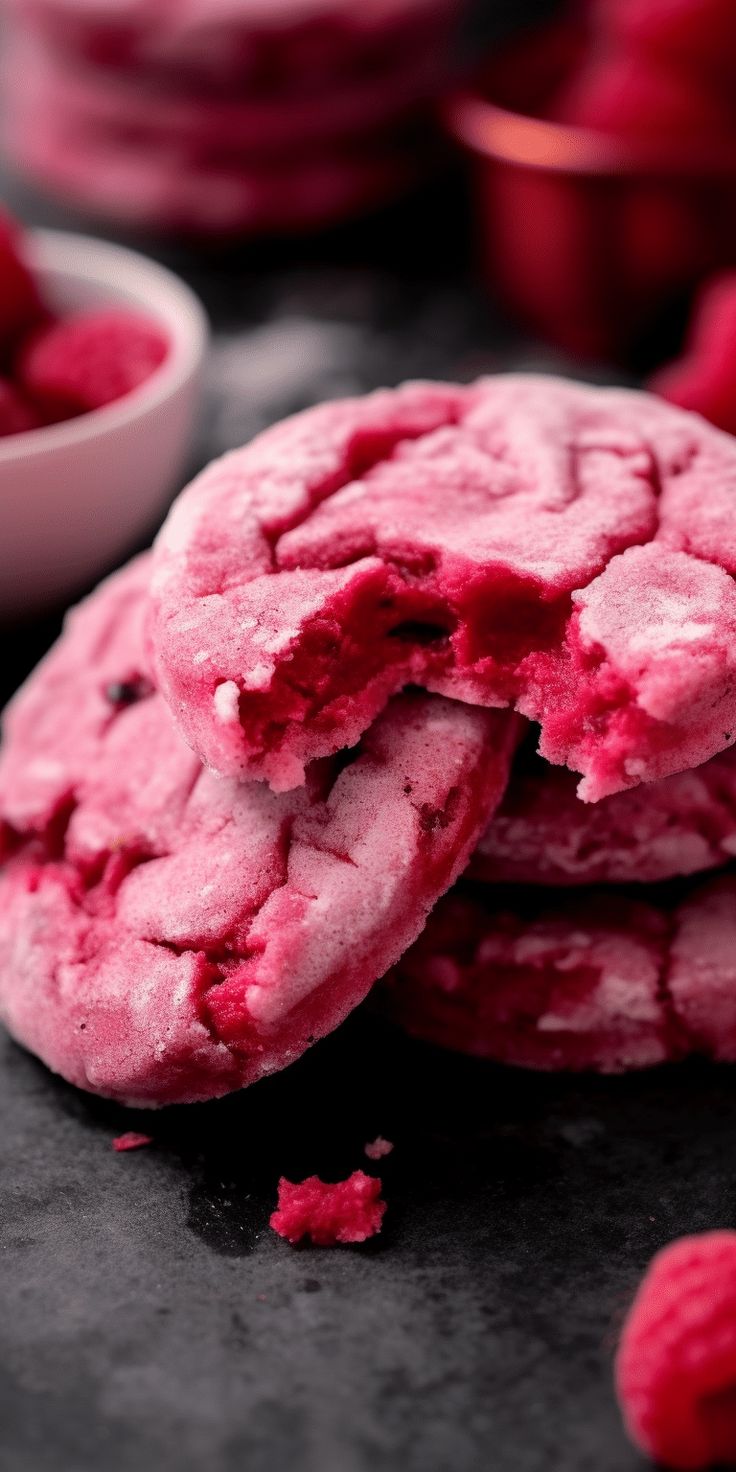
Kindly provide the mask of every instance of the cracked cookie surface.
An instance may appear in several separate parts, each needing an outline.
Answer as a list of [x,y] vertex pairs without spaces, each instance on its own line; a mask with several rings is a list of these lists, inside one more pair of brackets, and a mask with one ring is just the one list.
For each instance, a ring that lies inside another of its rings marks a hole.
[[158,682],[185,737],[214,770],[229,775],[263,776],[279,791],[303,782],[305,763],[356,741],[394,693],[409,683],[477,706],[512,706],[541,725],[540,754],[583,775],[578,794],[589,801],[698,765],[736,740],[736,444],[695,417],[638,392],[595,388],[539,377],[512,374],[469,385],[418,384],[319,407],[277,426],[207,469],[178,499],[157,541],[151,632]]
[[420,931],[431,905],[456,877],[503,790],[516,734],[515,719],[416,692],[397,697],[354,750],[310,767],[304,787],[280,797],[260,783],[240,784],[208,772],[183,742],[151,680],[143,644],[150,563],[145,557],[111,579],[73,614],[60,641],[15,699],[6,715],[0,789],[0,1014],[11,1033],[72,1083],[140,1105],[190,1101],[226,1093],[286,1065],[340,1022]]

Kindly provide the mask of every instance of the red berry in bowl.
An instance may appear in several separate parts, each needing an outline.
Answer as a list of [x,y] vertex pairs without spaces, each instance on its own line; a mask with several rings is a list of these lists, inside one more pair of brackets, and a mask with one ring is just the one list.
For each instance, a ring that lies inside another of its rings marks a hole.
[[42,422],[34,407],[25,400],[14,385],[6,379],[0,378],[0,438],[37,428]]
[[0,350],[11,349],[20,336],[46,315],[33,277],[22,257],[22,235],[19,228],[12,219],[0,211]]
[[169,344],[166,336],[157,323],[141,315],[117,307],[79,313],[44,327],[33,334],[21,349],[16,365],[16,376],[21,386],[48,420],[60,420],[88,412],[118,400],[147,380],[166,358]]
[[616,1363],[617,1393],[626,1425],[634,1442],[655,1461],[673,1469],[702,1469],[715,1465],[736,1463],[736,1232],[723,1230],[682,1238],[656,1255],[638,1291],[623,1330]]

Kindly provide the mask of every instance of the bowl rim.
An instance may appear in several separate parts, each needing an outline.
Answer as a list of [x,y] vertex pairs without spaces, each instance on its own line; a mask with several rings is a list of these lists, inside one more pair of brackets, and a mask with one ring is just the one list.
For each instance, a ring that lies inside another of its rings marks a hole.
[[473,153],[489,161],[559,174],[601,177],[686,179],[696,183],[725,179],[736,180],[736,159],[733,149],[678,148],[676,153],[645,144],[637,145],[628,140],[620,140],[593,129],[553,121],[507,108],[493,102],[478,88],[467,88],[450,95],[440,106],[444,126],[454,140]]
[[91,442],[147,416],[171,398],[195,375],[203,362],[209,339],[209,322],[200,299],[179,276],[152,258],[125,246],[82,233],[32,228],[26,232],[26,257],[41,286],[58,275],[130,291],[140,301],[130,310],[147,311],[167,328],[171,346],[164,360],[144,382],[116,401],[71,419],[0,438],[0,464],[48,454]]

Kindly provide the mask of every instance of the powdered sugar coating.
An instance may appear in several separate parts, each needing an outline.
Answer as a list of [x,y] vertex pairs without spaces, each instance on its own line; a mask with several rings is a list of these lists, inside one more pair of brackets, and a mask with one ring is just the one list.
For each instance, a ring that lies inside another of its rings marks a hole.
[[277,797],[261,784],[236,784],[207,772],[181,739],[145,674],[142,625],[149,569],[145,558],[111,580],[72,616],[62,640],[14,701],[7,715],[0,771],[0,841],[6,857],[0,877],[0,1014],[11,1032],[57,1071],[81,1087],[145,1105],[220,1095],[285,1065],[340,1021],[418,933],[432,904],[462,867],[504,785],[515,735],[512,720],[416,693],[398,698],[346,761],[319,763],[296,795]]
[[[729,438],[648,395],[518,375],[482,380],[474,385],[415,384],[307,411],[211,466],[178,500],[158,540],[151,618],[157,677],[184,736],[215,770],[232,775],[263,775],[279,790],[301,782],[305,763],[356,739],[393,693],[409,682],[477,705],[512,705],[541,724],[541,754],[584,773],[579,795],[589,801],[703,762],[736,739],[736,535],[726,528],[736,489],[736,447]],[[216,720],[215,691],[225,681],[240,690],[238,720]]]
[[471,878],[496,883],[569,884],[654,882],[722,866],[736,855],[736,755],[732,748],[691,771],[681,773],[619,793],[593,805],[580,802],[573,773],[526,755],[514,770],[503,801],[476,849],[469,871]]
[[386,140],[437,89],[437,61],[423,49],[415,55],[388,55],[380,73],[349,77],[341,69],[329,87],[285,96],[272,90],[223,93],[218,89],[211,97],[178,89],[161,88],[156,73],[144,76],[79,67],[27,34],[11,33],[5,48],[6,67],[22,77],[24,103],[42,119],[62,121],[65,133],[82,142],[91,129],[110,145],[131,147],[173,161],[237,167],[259,178],[270,168],[277,173],[339,154],[361,154],[370,140]]
[[668,985],[673,1007],[686,1028],[694,1050],[722,1061],[734,1061],[736,1057],[736,1025],[734,997],[736,982],[734,959],[736,952],[736,878],[731,873],[714,880],[695,891],[691,898],[679,907],[671,946]]
[[684,901],[668,904],[654,897],[638,899],[614,889],[531,896],[528,891],[513,891],[503,899],[456,890],[437,905],[417,943],[408,951],[381,990],[381,1005],[410,1032],[425,1040],[506,1063],[547,1070],[592,1070],[608,1074],[643,1067],[697,1053],[723,1061],[736,1061],[736,875],[729,874],[696,887]]

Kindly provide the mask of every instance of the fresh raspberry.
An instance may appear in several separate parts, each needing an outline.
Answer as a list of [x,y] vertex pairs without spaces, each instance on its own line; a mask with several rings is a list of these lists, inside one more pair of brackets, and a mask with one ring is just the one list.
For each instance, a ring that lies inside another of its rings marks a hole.
[[24,399],[13,384],[6,379],[0,378],[0,437],[5,437],[30,430],[39,426],[42,422],[34,407]]
[[382,1181],[357,1170],[346,1180],[336,1183],[324,1183],[316,1174],[299,1183],[292,1183],[282,1177],[278,1189],[278,1207],[269,1220],[274,1231],[294,1245],[306,1236],[319,1246],[362,1242],[380,1231],[386,1205],[380,1198]]
[[117,1152],[124,1152],[144,1147],[149,1145],[153,1142],[151,1136],[141,1133],[133,1131],[129,1131],[113,1139],[112,1144],[113,1150]]
[[19,228],[10,217],[0,211],[0,349],[6,351],[12,348],[17,339],[33,325],[43,318],[44,312],[33,276],[22,258],[22,236]]
[[137,671],[126,674],[125,678],[118,679],[107,683],[104,690],[105,698],[114,709],[121,710],[137,703],[141,700],[150,697],[154,692],[154,688],[149,679]]
[[629,140],[675,141],[688,142],[692,139],[720,138],[730,130],[734,122],[729,107],[712,90],[687,74],[649,59],[623,53],[613,53],[599,58],[597,53],[574,75],[556,101],[551,113],[558,121],[589,128]]
[[656,1255],[640,1287],[623,1330],[616,1363],[617,1392],[627,1429],[638,1446],[656,1461],[675,1469],[695,1469],[736,1462],[736,1232],[723,1230],[680,1239]]
[[608,36],[640,52],[684,65],[689,71],[698,70],[705,74],[719,76],[730,82],[736,58],[736,8],[731,0],[600,0],[600,17],[602,28]]
[[160,327],[146,317],[118,309],[107,309],[78,314],[35,332],[20,352],[16,375],[24,389],[50,419],[65,419],[96,409],[121,398],[145,381],[163,361],[168,351],[168,343]]
[[718,427],[736,434],[736,273],[728,273],[708,282],[696,301],[687,337],[685,350],[681,358],[666,366],[655,374],[648,385],[651,390],[676,405],[699,413]]

